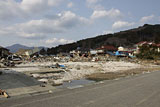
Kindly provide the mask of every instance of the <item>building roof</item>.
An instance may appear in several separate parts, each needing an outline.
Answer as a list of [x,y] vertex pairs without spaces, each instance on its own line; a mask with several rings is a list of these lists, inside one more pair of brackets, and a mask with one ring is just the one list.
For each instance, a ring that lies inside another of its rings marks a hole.
[[160,43],[155,45],[159,46],[157,47],[160,47]]
[[0,45],[0,49],[3,49],[9,51],[8,49],[1,46]]
[[136,44],[137,45],[142,45],[147,43],[147,41],[142,41]]
[[151,45],[155,45],[155,43],[154,42],[142,41],[136,44],[137,45],[142,45],[146,44]]

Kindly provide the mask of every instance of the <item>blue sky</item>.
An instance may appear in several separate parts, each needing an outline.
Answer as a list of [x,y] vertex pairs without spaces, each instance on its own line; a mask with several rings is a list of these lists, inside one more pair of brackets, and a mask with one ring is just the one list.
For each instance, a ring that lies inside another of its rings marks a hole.
[[29,46],[42,46],[53,47],[62,44],[70,43],[79,40],[103,34],[118,32],[122,30],[125,30],[137,27],[147,23],[150,24],[160,24],[160,13],[159,15],[160,6],[159,8],[160,0],[1,0],[0,3],[0,46],[8,46],[13,44],[18,43]]

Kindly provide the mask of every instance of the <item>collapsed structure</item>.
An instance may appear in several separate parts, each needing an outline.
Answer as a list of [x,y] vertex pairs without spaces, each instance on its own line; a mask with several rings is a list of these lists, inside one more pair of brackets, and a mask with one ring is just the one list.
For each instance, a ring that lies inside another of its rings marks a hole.
[[10,53],[8,49],[5,48],[0,46],[0,60],[2,58],[6,58]]

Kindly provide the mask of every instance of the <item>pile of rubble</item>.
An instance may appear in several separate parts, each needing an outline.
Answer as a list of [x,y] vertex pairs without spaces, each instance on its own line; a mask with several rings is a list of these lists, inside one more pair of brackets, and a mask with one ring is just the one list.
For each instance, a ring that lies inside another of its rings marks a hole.
[[23,63],[17,66],[19,68],[13,68],[9,70],[13,71],[22,72],[37,79],[39,81],[53,85],[60,85],[64,82],[78,79],[85,78],[85,76],[90,75],[96,73],[102,73],[113,72],[117,72],[121,70],[126,70],[143,67],[139,64],[129,62],[119,61],[109,61],[107,62],[59,62],[59,64],[56,62],[37,62]]
[[2,58],[0,60],[0,68],[11,67],[13,67],[17,64],[21,64],[23,62],[21,58],[17,56],[16,57],[16,58],[12,56],[14,55],[12,55],[4,58]]
[[14,62],[9,60],[1,59],[0,62],[0,68],[11,67],[15,66],[15,63]]

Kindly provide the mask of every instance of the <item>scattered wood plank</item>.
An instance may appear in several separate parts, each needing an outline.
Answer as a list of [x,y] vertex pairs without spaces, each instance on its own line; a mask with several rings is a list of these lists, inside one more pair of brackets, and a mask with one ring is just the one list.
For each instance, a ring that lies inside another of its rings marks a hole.
[[9,96],[4,90],[0,89],[0,95],[2,95],[7,98],[9,98]]

